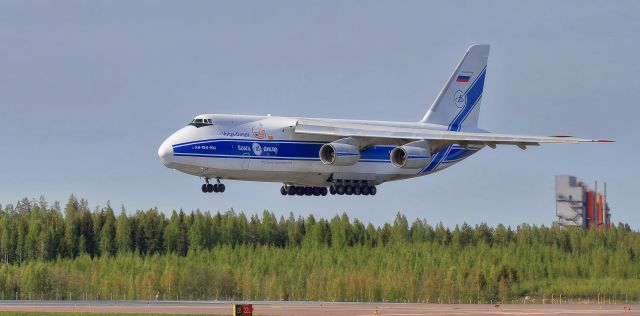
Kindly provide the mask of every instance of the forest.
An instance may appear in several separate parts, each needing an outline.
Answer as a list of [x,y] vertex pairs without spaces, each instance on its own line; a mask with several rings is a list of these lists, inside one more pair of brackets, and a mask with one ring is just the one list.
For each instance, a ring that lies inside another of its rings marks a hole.
[[535,302],[560,297],[573,300],[596,300],[605,297],[619,301],[640,301],[640,233],[621,223],[606,231],[551,227],[522,224],[516,227],[461,224],[452,228],[418,219],[411,223],[399,212],[394,221],[378,227],[343,214],[325,218],[287,216],[278,218],[270,211],[249,215],[231,210],[221,213],[175,210],[166,213],[156,208],[127,212],[123,206],[115,211],[109,203],[90,209],[88,201],[71,196],[63,207],[58,201],[50,204],[44,199],[23,199],[14,204],[0,205],[0,299],[199,300],[268,300],[455,303],[520,302],[526,297]]

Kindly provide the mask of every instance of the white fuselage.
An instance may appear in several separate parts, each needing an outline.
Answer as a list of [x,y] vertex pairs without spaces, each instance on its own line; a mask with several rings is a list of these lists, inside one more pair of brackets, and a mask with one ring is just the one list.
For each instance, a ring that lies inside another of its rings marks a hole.
[[[164,141],[157,152],[164,166],[206,179],[201,188],[203,192],[224,192],[225,187],[221,179],[283,183],[280,193],[286,195],[373,195],[377,193],[376,184],[426,175],[445,169],[477,152],[485,146],[509,145],[525,149],[529,146],[554,143],[611,142],[607,140],[592,140],[563,136],[533,136],[490,133],[477,127],[489,54],[489,45],[479,44],[469,48],[420,122],[395,122],[232,115],[206,114],[197,116],[190,124],[176,132]],[[215,185],[208,182],[212,179],[219,179]]]
[[[289,185],[320,186],[329,186],[333,180],[353,180],[366,182],[372,185],[429,174],[447,168],[476,152],[483,147],[465,148],[456,145],[450,145],[433,154],[431,162],[425,168],[409,169],[395,167],[390,160],[390,151],[401,144],[392,139],[385,143],[372,145],[361,151],[359,162],[349,166],[326,165],[319,159],[319,150],[322,145],[338,140],[340,137],[295,134],[294,129],[298,119],[283,117],[207,114],[196,117],[211,123],[198,126],[189,125],[179,130],[166,139],[160,147],[158,153],[162,162],[169,168],[204,178],[270,182],[277,182]],[[408,128],[439,130],[446,130],[448,126],[420,123],[338,120],[342,122],[351,122]]]

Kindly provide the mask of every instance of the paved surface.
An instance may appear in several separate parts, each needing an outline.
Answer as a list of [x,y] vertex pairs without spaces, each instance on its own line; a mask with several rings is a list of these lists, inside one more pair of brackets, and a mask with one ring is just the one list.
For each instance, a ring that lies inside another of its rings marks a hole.
[[[247,302],[254,305],[254,315],[333,315],[337,316],[368,315],[394,315],[401,316],[424,315],[594,315],[640,315],[640,305],[591,305],[584,304],[568,305],[502,305],[496,308],[492,305],[446,304],[400,304],[302,302]],[[36,311],[59,312],[109,312],[163,314],[168,313],[191,314],[231,314],[232,302],[179,302],[115,301],[0,301],[0,311]],[[632,307],[630,312],[624,312],[625,306]]]

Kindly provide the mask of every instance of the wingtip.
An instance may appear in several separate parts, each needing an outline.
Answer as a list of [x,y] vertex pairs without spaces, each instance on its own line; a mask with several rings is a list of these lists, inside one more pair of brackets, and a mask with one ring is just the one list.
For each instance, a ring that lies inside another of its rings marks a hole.
[[[582,142],[590,142],[607,143],[611,143],[615,142],[614,140],[602,139],[580,139],[577,141]],[[555,135],[550,137],[561,138],[573,138],[573,136],[563,135]]]
[[600,143],[612,143],[616,142],[614,140],[602,139],[583,139],[579,141],[581,142],[585,142]]

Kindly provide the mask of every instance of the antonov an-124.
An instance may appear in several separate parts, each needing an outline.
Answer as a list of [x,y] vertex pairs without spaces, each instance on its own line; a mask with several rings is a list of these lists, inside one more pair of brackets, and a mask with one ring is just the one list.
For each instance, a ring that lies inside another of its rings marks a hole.
[[282,195],[314,196],[337,195],[376,195],[378,184],[426,175],[445,169],[476,153],[486,146],[494,148],[498,145],[513,145],[525,150],[529,146],[553,143],[610,142],[606,140],[590,140],[564,136],[531,136],[496,134],[477,127],[490,45],[475,45],[470,47],[423,118],[418,122],[402,122],[260,116],[213,114],[198,115],[191,122],[168,137],[159,147],[158,154],[164,166],[204,179],[201,189],[205,193],[226,191],[222,180],[239,180],[283,183],[280,189]]

